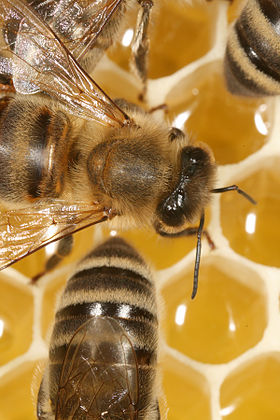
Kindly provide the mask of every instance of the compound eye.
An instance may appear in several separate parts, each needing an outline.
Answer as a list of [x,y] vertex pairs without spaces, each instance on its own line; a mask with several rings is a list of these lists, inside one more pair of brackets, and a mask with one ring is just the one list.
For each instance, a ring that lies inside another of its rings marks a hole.
[[197,160],[193,158],[192,157],[189,161],[189,163],[186,169],[185,175],[190,178],[195,174],[197,167]]
[[180,189],[173,192],[171,196],[170,196],[159,205],[157,209],[157,213],[160,219],[164,223],[169,226],[174,226],[172,227],[180,226],[184,223],[185,219],[184,205],[185,195],[183,190]]

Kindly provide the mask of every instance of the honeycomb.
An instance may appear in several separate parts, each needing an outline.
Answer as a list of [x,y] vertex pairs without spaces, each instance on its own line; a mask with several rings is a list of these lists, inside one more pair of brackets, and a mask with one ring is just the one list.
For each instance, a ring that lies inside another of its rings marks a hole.
[[[165,103],[169,106],[167,114],[159,113],[158,118],[166,118],[171,124],[187,131],[194,138],[208,143],[215,154],[218,164],[217,187],[237,183],[259,202],[254,206],[234,192],[213,196],[207,214],[207,228],[217,247],[212,251],[204,239],[198,295],[192,302],[191,296],[195,243],[195,238],[168,239],[159,237],[152,231],[125,231],[122,235],[132,242],[154,267],[157,286],[162,299],[160,367],[162,374],[162,417],[171,420],[280,420],[279,396],[280,390],[280,261],[279,246],[280,182],[279,99],[245,99],[232,96],[225,89],[222,74],[222,60],[229,25],[239,13],[242,1],[207,3],[201,0],[164,0],[155,2],[152,19],[148,103],[150,107]],[[31,420],[36,418],[35,409],[36,396],[47,354],[47,343],[57,297],[75,263],[91,246],[111,233],[99,225],[95,230],[89,229],[76,235],[74,251],[61,266],[44,277],[37,286],[30,287],[30,277],[42,269],[43,262],[52,249],[42,250],[0,273],[0,420]],[[136,103],[140,87],[128,69],[129,48],[126,33],[135,26],[135,10],[131,10],[118,43],[100,62],[94,74],[95,79],[113,97],[123,97]]]

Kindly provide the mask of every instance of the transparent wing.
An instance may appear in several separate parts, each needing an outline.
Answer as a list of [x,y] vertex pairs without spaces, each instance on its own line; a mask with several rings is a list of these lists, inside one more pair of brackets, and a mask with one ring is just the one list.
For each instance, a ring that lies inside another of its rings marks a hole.
[[69,205],[60,202],[49,206],[34,206],[30,208],[13,210],[0,213],[0,269],[3,269],[17,261],[50,243],[60,239],[65,236],[92,225],[104,221],[108,219],[108,211],[100,206],[96,205],[88,205],[80,203]]
[[42,91],[61,101],[67,108],[69,112],[84,118],[94,120],[104,125],[115,126],[121,126],[127,124],[130,120],[88,75],[84,71],[79,65],[74,58],[50,28],[31,7],[25,4],[20,0],[0,0],[0,25],[3,29],[0,39],[0,73],[12,76],[15,90],[23,94],[30,94]]
[[130,420],[135,418],[133,415],[137,410],[139,388],[138,369],[135,352],[132,344],[124,330],[115,319],[108,317],[93,317],[77,330],[68,346],[61,373],[58,395],[56,414],[56,420],[65,420],[70,418],[89,419],[115,419]]
[[93,47],[98,36],[101,34],[104,27],[110,20],[116,10],[123,0],[85,0],[81,1],[69,0],[49,0],[40,2],[34,1],[30,3],[33,8],[37,10],[42,17],[63,42],[67,48],[77,60],[85,56],[86,52]]

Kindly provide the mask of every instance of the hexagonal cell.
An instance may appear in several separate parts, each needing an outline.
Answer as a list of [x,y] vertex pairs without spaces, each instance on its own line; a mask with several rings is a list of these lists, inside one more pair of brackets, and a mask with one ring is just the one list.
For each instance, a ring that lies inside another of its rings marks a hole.
[[212,257],[202,262],[199,278],[198,294],[193,301],[190,299],[193,279],[193,270],[188,270],[175,277],[168,285],[163,288],[162,293],[165,303],[165,310],[163,316],[163,322],[168,344],[190,357],[196,360],[207,363],[224,363],[238,356],[255,345],[261,340],[267,324],[266,299],[262,280],[256,273],[237,263],[221,257]]
[[[149,65],[148,76],[152,79],[169,75],[206,54],[212,48],[213,41],[216,7],[216,5],[197,2],[188,3],[181,0],[171,0],[162,2],[155,3],[150,28],[150,46]],[[108,52],[109,57],[115,62],[123,68],[127,70],[131,52],[130,46],[131,42],[131,38],[135,29],[136,18],[138,7],[128,13],[127,19],[119,37],[120,41]]]
[[206,142],[212,149],[218,164],[225,164],[238,162],[261,148],[268,138],[270,124],[269,117],[272,112],[272,107],[262,100],[237,97],[230,94],[225,87],[221,62],[215,62],[197,69],[194,74],[180,81],[167,96],[166,101],[169,110],[168,117],[173,126],[183,129],[195,139]]
[[[210,396],[210,392],[208,384],[205,378],[199,373],[189,366],[183,364],[169,356],[165,356],[165,357],[161,364],[162,382],[163,393],[166,399],[166,403],[168,410],[168,420],[189,419],[195,420],[196,419],[211,420]],[[162,408],[161,417],[165,419],[164,412],[164,404],[161,404]]]
[[220,394],[221,418],[228,420],[249,420],[247,419],[262,420],[266,419],[273,420],[279,420],[280,416],[279,396],[280,394],[280,353],[275,352],[260,356],[253,359],[248,362],[241,365],[227,377],[221,387]]
[[21,287],[18,285],[13,285],[5,279],[4,273],[0,275],[0,294],[1,298],[0,305],[0,365],[1,365],[27,351],[31,343],[32,337],[33,307],[33,296],[27,287]]
[[280,160],[276,158],[270,158],[262,163],[262,168],[248,176],[245,180],[239,183],[240,187],[252,195],[257,201],[257,205],[255,206],[240,197],[235,197],[231,194],[223,194],[221,198],[221,221],[223,232],[229,241],[231,248],[242,255],[258,263],[280,267],[279,248],[279,229],[280,199],[279,195],[280,185]]
[[14,369],[13,369],[1,378],[0,389],[0,418],[4,420],[36,420],[35,409],[32,396],[32,389],[33,377],[36,370],[36,362],[29,363],[27,362]]

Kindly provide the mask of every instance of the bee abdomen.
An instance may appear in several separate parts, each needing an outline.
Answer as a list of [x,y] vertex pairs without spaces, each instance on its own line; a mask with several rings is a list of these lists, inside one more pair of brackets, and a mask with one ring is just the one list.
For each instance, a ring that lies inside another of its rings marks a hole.
[[60,111],[55,111],[46,106],[31,101],[11,99],[6,105],[5,109],[1,109],[0,132],[0,196],[2,200],[7,202],[11,201],[24,203],[47,197],[59,197],[63,190],[69,146],[69,137],[71,129],[68,117]]
[[[60,303],[60,309],[56,312],[55,324],[52,336],[49,357],[49,373],[50,383],[57,383],[68,345],[75,332],[80,327],[89,319],[95,317],[102,317],[116,320],[122,327],[132,344],[134,349],[139,369],[139,384],[144,389],[149,389],[154,380],[157,355],[157,334],[158,324],[155,291],[149,271],[142,259],[125,241],[115,238],[104,243],[89,254],[80,264],[75,274],[69,279]],[[56,387],[54,387],[54,395],[51,395],[51,399],[55,400]],[[111,345],[115,345],[113,336]]]
[[280,93],[280,54],[279,31],[277,27],[280,18],[279,7],[278,3],[274,0],[249,0],[230,33],[226,51],[224,67],[228,89],[233,93],[249,96],[254,96],[277,95]]

